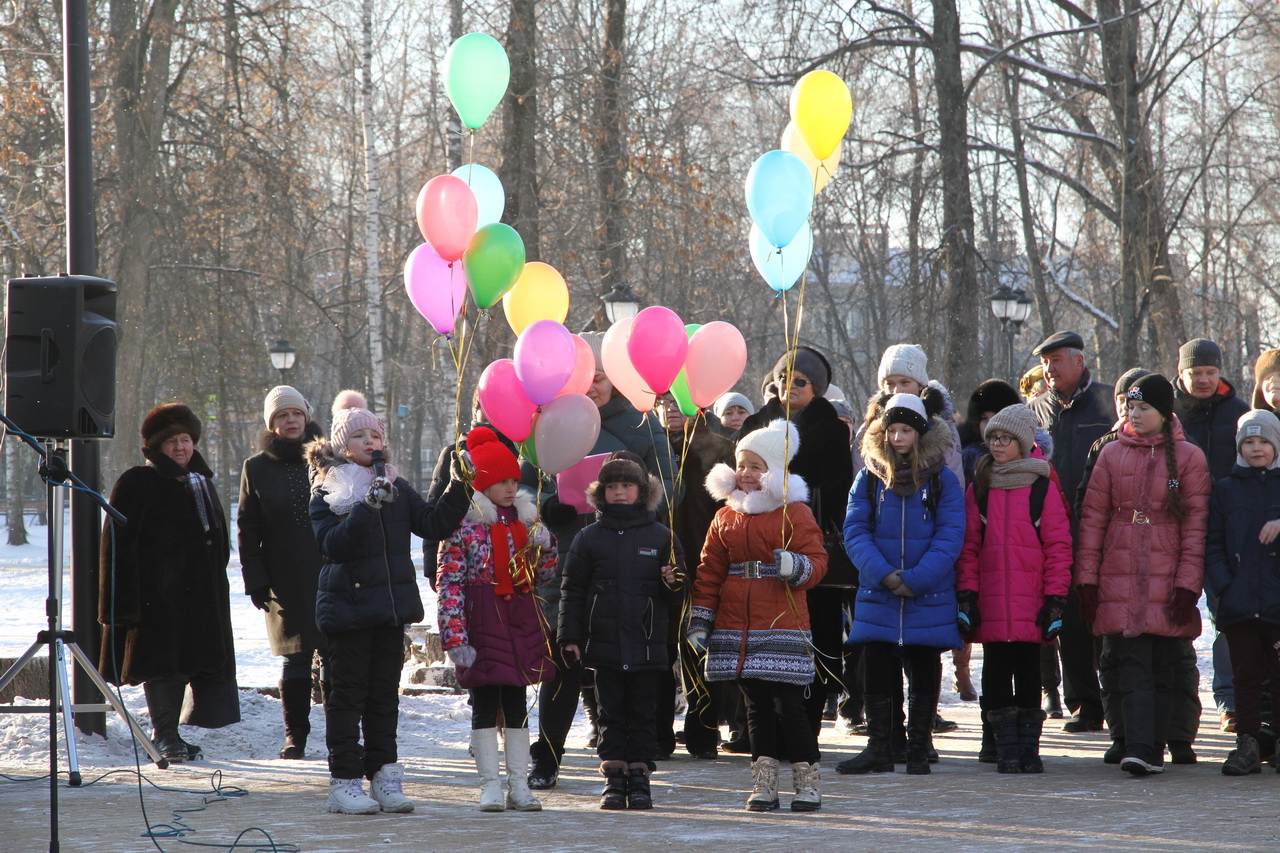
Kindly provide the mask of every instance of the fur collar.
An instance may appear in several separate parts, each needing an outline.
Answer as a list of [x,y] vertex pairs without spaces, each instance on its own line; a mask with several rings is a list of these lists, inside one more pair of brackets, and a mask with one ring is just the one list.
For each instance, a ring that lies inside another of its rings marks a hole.
[[213,479],[213,473],[203,458],[198,449],[193,449],[192,456],[185,470],[181,468],[158,449],[154,449],[143,447],[142,454],[152,468],[163,477],[170,478],[183,478],[189,473],[197,473],[209,479]]
[[[312,490],[323,492],[325,501],[334,515],[343,515],[349,512],[355,504],[363,500],[374,478],[373,469],[352,463],[337,454],[328,438],[322,436],[304,445],[303,452],[310,468]],[[398,479],[398,473],[392,464],[386,463],[386,478],[393,483]]]
[[305,445],[314,440],[320,438],[323,434],[318,425],[312,421],[308,421],[304,429],[303,436],[299,439],[290,439],[284,438],[269,430],[264,430],[259,434],[258,449],[275,461],[289,463],[304,462],[303,450]]
[[[656,476],[650,473],[648,479],[647,493],[644,507],[650,512],[654,512],[662,501],[664,493],[662,484]],[[598,512],[602,510],[605,503],[603,489],[600,482],[596,481],[591,483],[586,491],[585,496],[589,504]]]
[[[947,453],[954,447],[952,424],[940,415],[935,415],[931,418],[930,429],[919,438],[920,474],[926,474],[945,466]],[[861,448],[864,463],[869,471],[889,487],[894,481],[894,462],[885,440],[886,430],[881,419],[877,418],[869,424],[862,439]]]
[[[496,505],[482,492],[474,491],[472,497],[472,502],[465,517],[465,521],[489,525],[497,522],[498,518]],[[517,511],[517,518],[527,527],[531,526],[538,518],[537,508],[533,498],[522,490],[518,490],[515,499],[514,505]]]
[[[755,515],[770,512],[783,506],[784,502],[782,472],[769,470],[763,477],[761,490],[751,492],[745,492],[737,488],[735,470],[725,463],[718,463],[710,471],[705,482],[707,491],[715,500],[723,500],[729,508],[746,515]],[[792,473],[787,475],[786,502],[807,502],[809,498],[809,489],[803,478],[796,474]]]

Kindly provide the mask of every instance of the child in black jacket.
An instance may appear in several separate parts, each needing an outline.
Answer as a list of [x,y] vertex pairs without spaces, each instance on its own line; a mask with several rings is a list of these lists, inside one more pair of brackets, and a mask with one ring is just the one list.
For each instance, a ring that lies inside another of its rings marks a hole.
[[571,663],[580,658],[585,666],[594,668],[600,730],[598,753],[606,780],[601,802],[601,809],[652,809],[649,768],[657,753],[656,724],[659,676],[672,665],[668,655],[668,607],[684,557],[669,528],[656,520],[654,511],[662,496],[660,485],[635,454],[619,450],[602,466],[598,482],[591,485],[587,496],[597,510],[596,521],[577,533],[564,562],[558,638],[565,659]]

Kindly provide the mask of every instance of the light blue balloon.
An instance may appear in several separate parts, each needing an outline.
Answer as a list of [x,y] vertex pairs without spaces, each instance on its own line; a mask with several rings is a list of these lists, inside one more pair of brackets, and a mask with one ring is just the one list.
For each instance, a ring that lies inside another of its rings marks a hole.
[[484,165],[472,163],[461,165],[450,174],[468,183],[476,199],[478,215],[477,228],[500,221],[505,208],[505,192],[500,180],[496,174]]
[[793,240],[807,221],[813,201],[813,180],[807,167],[798,156],[781,150],[772,150],[760,156],[751,167],[745,182],[746,201],[752,219],[767,240],[776,248],[785,247]]
[[772,245],[757,226],[752,226],[749,239],[751,256],[756,268],[772,290],[780,292],[790,290],[807,269],[813,247],[812,229],[806,222],[792,241],[780,250]]

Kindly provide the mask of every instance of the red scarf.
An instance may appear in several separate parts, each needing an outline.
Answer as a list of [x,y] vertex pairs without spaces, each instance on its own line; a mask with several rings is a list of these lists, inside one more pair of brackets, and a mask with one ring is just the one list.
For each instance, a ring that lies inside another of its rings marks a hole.
[[[510,521],[500,520],[488,526],[495,577],[495,593],[500,596],[512,596],[516,591],[516,585],[513,578],[512,565],[514,559],[521,592],[529,592],[531,576],[523,555],[528,539],[527,528],[517,518]],[[513,542],[515,547],[514,558],[511,548]],[[500,517],[504,514],[499,510]]]

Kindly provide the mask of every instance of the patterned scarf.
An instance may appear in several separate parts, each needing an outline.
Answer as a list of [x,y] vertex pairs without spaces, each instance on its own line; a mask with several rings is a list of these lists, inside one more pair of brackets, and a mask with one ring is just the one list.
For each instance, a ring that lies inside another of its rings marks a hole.
[[[522,593],[531,590],[531,574],[522,555],[528,543],[528,533],[526,527],[519,519],[515,507],[496,507],[498,520],[488,528],[491,545],[495,579],[495,595],[510,596],[516,592],[516,579]],[[515,577],[512,571],[514,545]]]
[[208,533],[219,524],[208,479],[199,473],[188,471],[182,478],[183,482],[192,498],[204,532]]

